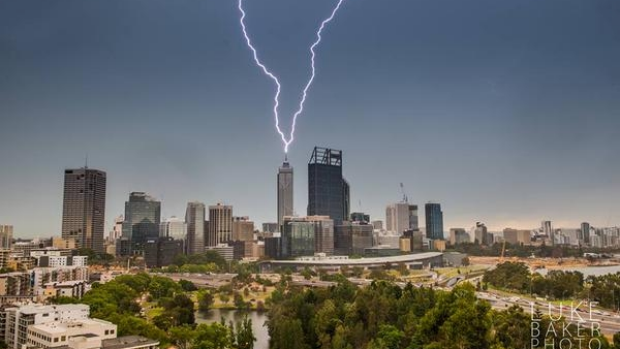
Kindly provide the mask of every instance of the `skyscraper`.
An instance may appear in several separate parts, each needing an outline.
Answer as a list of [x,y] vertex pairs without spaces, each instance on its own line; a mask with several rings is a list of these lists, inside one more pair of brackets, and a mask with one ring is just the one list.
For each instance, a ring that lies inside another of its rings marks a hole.
[[417,205],[411,205],[405,202],[388,205],[386,208],[386,230],[399,234],[401,234],[407,230],[418,230],[418,209]]
[[426,234],[427,238],[437,240],[443,239],[443,213],[441,209],[441,205],[437,203],[432,203],[428,202],[430,203],[425,204],[426,228]]
[[82,168],[78,169],[66,169],[64,175],[63,215],[62,218],[62,230],[61,234],[63,239],[74,239],[77,247],[82,248],[89,248],[100,253],[104,252],[103,242],[104,234],[105,211],[106,195],[106,173],[95,169]]
[[587,244],[586,245],[590,243],[590,231],[591,227],[589,223],[585,222],[583,222],[582,224],[581,222],[581,226],[580,233],[581,231],[580,237],[583,243]]
[[286,158],[279,170],[277,176],[277,184],[278,188],[277,197],[278,230],[280,230],[282,226],[284,216],[291,216],[294,214],[293,197],[293,169],[288,162]]
[[187,204],[185,219],[185,221],[187,228],[187,247],[186,245],[187,254],[200,254],[204,253],[206,244],[205,239],[206,233],[205,229],[206,225],[205,223],[206,217],[206,205],[200,202],[191,202]]
[[308,216],[322,215],[328,216],[333,220],[335,224],[339,224],[348,217],[349,205],[349,186],[342,176],[342,151],[325,148],[315,147],[308,165],[308,207],[307,212]]
[[185,241],[187,238],[187,225],[185,221],[175,216],[173,216],[160,223],[160,227],[159,236],[161,238],[172,238],[170,239]]
[[254,240],[254,222],[250,220],[248,216],[242,217],[233,217],[232,228],[232,232],[231,241],[237,241],[250,242]]
[[125,220],[123,223],[123,237],[129,239],[130,245],[130,249],[129,254],[136,255],[142,255],[144,252],[144,246],[148,240],[156,239],[159,234],[159,228],[161,216],[161,203],[154,198],[143,192],[131,192],[129,200],[125,202]]
[[207,247],[214,247],[220,244],[224,244],[232,241],[232,224],[233,220],[232,215],[233,207],[229,205],[223,205],[219,203],[217,205],[209,206],[209,227]]
[[13,226],[9,225],[0,225],[0,249],[5,249],[9,250],[12,248],[13,230]]

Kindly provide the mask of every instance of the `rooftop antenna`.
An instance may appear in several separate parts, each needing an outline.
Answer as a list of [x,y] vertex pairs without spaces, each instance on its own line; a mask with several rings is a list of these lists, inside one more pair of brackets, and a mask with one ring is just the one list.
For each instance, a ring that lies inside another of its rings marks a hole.
[[85,169],[88,169],[88,153],[86,153],[85,158]]
[[405,192],[404,187],[404,185],[401,181],[400,186],[400,188],[403,196],[402,201],[404,203],[408,203],[408,198]]

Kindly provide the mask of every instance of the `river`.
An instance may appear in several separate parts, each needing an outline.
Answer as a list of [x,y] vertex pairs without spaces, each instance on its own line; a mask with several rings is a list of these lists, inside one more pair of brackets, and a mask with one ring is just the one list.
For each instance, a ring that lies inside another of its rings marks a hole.
[[[614,274],[620,271],[620,265],[612,265],[610,266],[597,266],[574,268],[562,268],[558,270],[567,271],[578,271],[582,273],[584,277],[593,276],[599,276],[607,274]],[[548,273],[549,269],[540,269],[535,271],[544,276]]]
[[219,309],[212,309],[208,314],[204,315],[198,311],[196,314],[196,323],[208,323],[219,322],[223,316],[227,325],[228,325],[231,320],[234,323],[241,322],[246,314],[251,319],[253,332],[256,339],[254,345],[254,349],[269,349],[269,339],[268,330],[265,324],[267,317],[266,313],[262,313],[255,311],[243,312],[235,310]]

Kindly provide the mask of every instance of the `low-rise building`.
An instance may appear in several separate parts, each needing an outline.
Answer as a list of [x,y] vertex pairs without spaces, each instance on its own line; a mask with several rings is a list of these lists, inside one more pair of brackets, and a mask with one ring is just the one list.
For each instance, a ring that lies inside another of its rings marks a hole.
[[110,322],[98,319],[79,319],[79,320],[67,322],[54,322],[32,325],[28,326],[27,335],[27,344],[29,347],[44,348],[42,349],[62,347],[69,344],[69,340],[73,337],[82,336],[96,337],[102,340],[116,338],[117,334],[117,326]]

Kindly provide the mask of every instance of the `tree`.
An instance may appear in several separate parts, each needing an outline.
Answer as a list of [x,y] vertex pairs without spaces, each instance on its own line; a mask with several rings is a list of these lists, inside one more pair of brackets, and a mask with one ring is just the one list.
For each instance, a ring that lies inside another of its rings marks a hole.
[[209,312],[212,307],[214,303],[214,299],[213,294],[209,291],[204,290],[206,291],[201,291],[197,294],[198,306],[198,310],[203,313],[205,313]]
[[197,335],[196,331],[192,327],[187,325],[175,327],[170,328],[169,333],[171,342],[179,349],[192,349],[192,343],[195,339]]
[[185,292],[192,292],[198,290],[198,289],[194,283],[190,281],[182,279],[181,278],[178,283]]
[[226,304],[230,301],[230,298],[228,294],[224,293],[220,293],[219,296],[220,301]]
[[234,348],[239,349],[253,349],[256,338],[254,336],[252,326],[252,321],[246,315],[242,322],[237,323],[236,330],[234,335],[235,339]]

